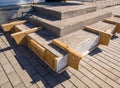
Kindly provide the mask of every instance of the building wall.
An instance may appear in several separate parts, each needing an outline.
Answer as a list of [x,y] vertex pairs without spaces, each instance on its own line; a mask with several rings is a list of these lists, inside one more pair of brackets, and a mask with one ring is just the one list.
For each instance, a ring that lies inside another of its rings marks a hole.
[[24,4],[33,3],[34,2],[35,3],[40,2],[44,2],[46,0],[0,0],[0,6],[4,6],[13,5],[17,5]]
[[0,8],[0,24],[6,23],[7,21],[11,21],[13,19],[24,17],[27,13],[28,12],[32,10],[31,7],[32,6],[23,6],[25,7],[19,6],[8,6],[10,7],[6,7],[2,8],[4,7]]

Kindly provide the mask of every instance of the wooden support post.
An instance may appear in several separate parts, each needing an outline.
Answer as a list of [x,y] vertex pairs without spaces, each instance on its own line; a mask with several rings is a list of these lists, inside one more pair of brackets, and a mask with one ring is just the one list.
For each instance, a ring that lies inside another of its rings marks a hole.
[[4,32],[8,32],[12,30],[12,28],[16,25],[22,24],[26,22],[27,22],[27,20],[23,20],[21,21],[16,21],[4,24],[1,25],[1,27],[2,27]]
[[38,27],[30,29],[23,31],[21,31],[10,35],[15,39],[15,40],[17,44],[21,44],[23,40],[27,34],[35,32],[41,29],[43,27]]
[[69,66],[77,70],[78,70],[79,62],[80,60],[83,56],[78,52],[74,50],[62,42],[58,40],[55,39],[52,41],[53,43],[54,44],[67,52],[68,52],[68,66]]
[[85,30],[88,30],[94,33],[98,33],[100,36],[99,44],[106,45],[107,46],[108,45],[110,40],[112,36],[110,33],[106,33],[100,30],[98,30],[92,27],[88,26],[87,27],[86,25]]

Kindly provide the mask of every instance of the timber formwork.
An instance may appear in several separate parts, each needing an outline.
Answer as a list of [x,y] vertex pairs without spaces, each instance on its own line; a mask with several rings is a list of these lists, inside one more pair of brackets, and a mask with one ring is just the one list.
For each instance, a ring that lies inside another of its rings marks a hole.
[[[15,40],[17,44],[22,45],[20,44],[25,44],[36,54],[50,67],[55,71],[59,73],[63,71],[69,66],[77,70],[78,70],[79,63],[80,59],[101,44],[106,46],[108,45],[111,38],[115,33],[120,33],[120,19],[119,14],[114,15],[113,17],[111,12],[105,12],[104,10],[100,10],[96,11],[97,8],[94,6],[82,6],[78,5],[79,9],[75,6],[67,7],[69,6],[51,7],[42,7],[42,9],[38,6],[34,6],[35,12],[30,15],[27,20],[17,21],[8,23],[1,25],[5,33],[10,31],[14,33],[10,35],[15,39]],[[68,11],[64,9],[69,8]]]

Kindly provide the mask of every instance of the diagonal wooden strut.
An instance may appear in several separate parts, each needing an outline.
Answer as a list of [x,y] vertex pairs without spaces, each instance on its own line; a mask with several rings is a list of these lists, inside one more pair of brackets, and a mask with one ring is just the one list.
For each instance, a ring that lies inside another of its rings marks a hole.
[[16,25],[22,24],[26,22],[27,22],[27,20],[23,20],[21,21],[16,21],[4,24],[1,25],[1,27],[2,27],[4,32],[8,32],[11,31],[12,28]]
[[35,32],[43,28],[41,27],[38,27],[34,28],[22,31],[12,34],[11,35],[15,40],[17,44],[20,44],[23,40],[27,34]]
[[56,39],[55,39],[52,41],[53,43],[54,44],[67,52],[68,52],[68,66],[69,66],[77,70],[78,70],[79,62],[80,60],[83,56],[78,52],[74,50],[62,42]]
[[87,30],[95,33],[99,33],[100,35],[100,37],[99,44],[106,45],[106,47],[109,43],[112,36],[110,33],[106,33],[100,30],[98,30],[90,26],[85,26],[85,30]]

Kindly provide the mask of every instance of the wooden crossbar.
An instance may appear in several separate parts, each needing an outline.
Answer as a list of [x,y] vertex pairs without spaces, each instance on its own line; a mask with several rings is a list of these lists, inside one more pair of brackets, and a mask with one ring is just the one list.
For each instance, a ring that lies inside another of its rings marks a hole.
[[52,41],[53,43],[54,44],[67,52],[68,52],[68,66],[69,66],[77,70],[78,70],[79,62],[80,60],[83,56],[78,52],[68,46],[62,42],[56,39],[55,39]]
[[16,21],[4,24],[1,25],[1,27],[2,27],[4,32],[8,32],[12,30],[12,28],[16,25],[22,24],[26,22],[27,22],[27,20],[23,20],[21,21]]
[[106,45],[106,47],[109,43],[112,36],[110,33],[106,33],[100,30],[98,30],[90,26],[85,26],[85,30],[88,30],[95,33],[99,33],[100,37],[99,44]]
[[11,34],[11,35],[15,40],[17,44],[21,44],[27,34],[35,32],[43,28],[41,27],[38,27],[34,28],[22,31],[15,33]]

